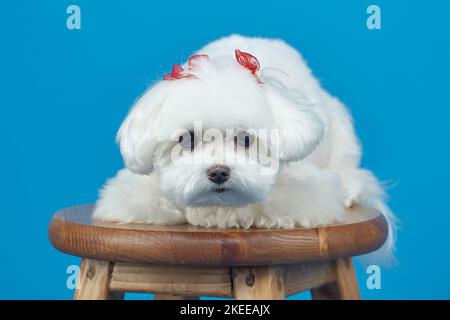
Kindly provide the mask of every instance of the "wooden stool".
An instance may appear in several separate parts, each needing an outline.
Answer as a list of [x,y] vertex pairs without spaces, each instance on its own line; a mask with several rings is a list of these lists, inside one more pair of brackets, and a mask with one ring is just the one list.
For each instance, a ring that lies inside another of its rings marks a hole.
[[122,299],[124,292],[154,292],[156,299],[194,299],[199,296],[233,297],[237,299],[282,299],[286,296],[311,289],[313,299],[359,299],[360,296],[351,257],[373,251],[383,244],[387,235],[387,223],[383,216],[375,210],[357,206],[349,209],[350,220],[343,224],[309,229],[303,228],[289,230],[275,229],[209,229],[188,225],[166,226],[135,224],[117,224],[101,222],[92,220],[93,205],[82,205],[58,211],[52,219],[49,229],[49,238],[54,247],[66,253],[82,257],[80,272],[75,299]]

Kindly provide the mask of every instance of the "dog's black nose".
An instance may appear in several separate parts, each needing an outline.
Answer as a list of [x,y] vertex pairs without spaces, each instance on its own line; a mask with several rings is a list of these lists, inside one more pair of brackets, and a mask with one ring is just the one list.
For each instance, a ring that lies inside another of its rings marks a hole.
[[225,182],[229,179],[230,173],[230,168],[226,166],[218,165],[210,167],[207,171],[207,175],[209,180],[217,184],[220,184]]

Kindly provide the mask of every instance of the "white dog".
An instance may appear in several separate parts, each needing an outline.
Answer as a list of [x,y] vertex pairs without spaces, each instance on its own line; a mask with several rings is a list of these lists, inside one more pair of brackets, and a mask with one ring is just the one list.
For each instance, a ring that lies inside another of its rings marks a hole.
[[356,203],[376,208],[385,215],[389,223],[389,237],[382,250],[387,254],[393,251],[395,239],[395,218],[384,202],[384,193],[373,173],[360,168],[361,149],[348,111],[342,103],[323,90],[298,52],[282,41],[233,35],[213,42],[200,50],[183,66],[175,65],[170,73],[146,92],[136,103],[123,123],[117,137],[126,166],[101,191],[94,215],[96,219],[125,223],[132,222],[155,224],[169,224],[188,223],[201,226],[226,228],[233,227],[288,228],[324,225],[345,220],[346,208]]

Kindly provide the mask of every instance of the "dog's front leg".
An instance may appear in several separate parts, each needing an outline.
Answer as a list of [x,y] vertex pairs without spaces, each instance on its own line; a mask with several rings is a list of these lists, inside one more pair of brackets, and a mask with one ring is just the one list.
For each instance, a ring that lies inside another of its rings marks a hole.
[[96,204],[96,208],[94,214],[94,218],[99,220],[123,223],[138,223],[159,224],[163,225],[185,223],[186,221],[184,212],[164,197],[159,188],[159,181],[155,174],[147,175],[141,175],[135,174],[126,169],[118,172],[116,176],[108,181],[100,193],[100,197]]

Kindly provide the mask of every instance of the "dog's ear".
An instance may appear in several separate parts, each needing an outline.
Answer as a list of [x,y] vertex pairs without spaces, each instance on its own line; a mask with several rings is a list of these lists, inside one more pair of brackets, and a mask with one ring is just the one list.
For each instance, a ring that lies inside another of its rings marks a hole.
[[264,85],[270,107],[272,111],[274,122],[274,128],[279,130],[278,153],[280,160],[287,161],[295,161],[303,159],[312,152],[321,140],[324,132],[324,125],[314,108],[304,97],[283,88],[267,82]]
[[159,141],[160,116],[159,118],[160,111],[173,85],[171,81],[160,81],[138,99],[123,122],[117,134],[117,140],[120,144],[121,154],[128,169],[135,173],[146,174],[150,172],[153,168],[153,154]]

